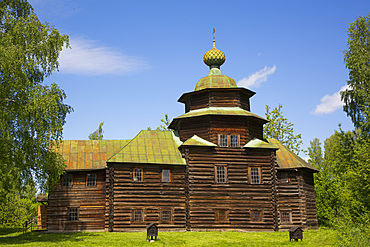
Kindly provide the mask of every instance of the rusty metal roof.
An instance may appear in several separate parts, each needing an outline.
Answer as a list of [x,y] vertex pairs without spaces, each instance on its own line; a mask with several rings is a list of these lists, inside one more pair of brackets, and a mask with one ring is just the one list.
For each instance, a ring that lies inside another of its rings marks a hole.
[[175,134],[171,131],[143,130],[134,138],[123,148],[106,162],[129,163],[136,163],[159,164],[186,165],[186,164],[178,148],[181,144],[181,142]]
[[63,140],[55,150],[58,153],[62,154],[65,161],[66,170],[80,170],[103,169],[106,167],[106,161],[114,154],[124,147],[130,140]]
[[201,138],[196,135],[193,135],[192,137],[185,141],[182,145],[183,146],[217,146],[217,145],[213,143],[208,141]]
[[274,145],[278,147],[279,148],[276,153],[277,165],[278,163],[279,169],[286,169],[303,168],[307,168],[315,171],[318,172],[318,170],[314,167],[309,164],[297,155],[292,152],[278,141],[274,139],[267,139],[269,143]]
[[174,120],[192,117],[196,117],[206,115],[221,115],[242,116],[255,117],[267,122],[267,120],[259,116],[241,108],[237,107],[206,107],[208,108],[204,108],[193,110],[192,110],[178,117],[174,118]]
[[254,138],[245,145],[242,147],[247,148],[259,148],[274,149],[278,149],[280,148],[275,145],[270,143],[263,140],[257,139],[259,138]]

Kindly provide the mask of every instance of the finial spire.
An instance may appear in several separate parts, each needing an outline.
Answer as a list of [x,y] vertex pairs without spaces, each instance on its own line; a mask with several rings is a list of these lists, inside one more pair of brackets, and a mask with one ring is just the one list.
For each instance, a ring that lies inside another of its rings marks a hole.
[[209,66],[211,70],[210,71],[211,74],[221,74],[221,72],[219,69],[221,65],[225,62],[225,57],[224,53],[216,48],[215,43],[215,28],[213,28],[213,45],[212,49],[205,53],[204,58],[204,63]]

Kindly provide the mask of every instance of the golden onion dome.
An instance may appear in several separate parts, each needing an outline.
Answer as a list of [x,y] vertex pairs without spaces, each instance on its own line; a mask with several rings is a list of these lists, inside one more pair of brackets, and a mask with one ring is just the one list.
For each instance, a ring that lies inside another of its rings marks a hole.
[[[212,49],[206,52],[204,56],[204,63],[210,67],[210,70],[208,76],[201,78],[197,84],[196,83],[195,92],[203,89],[212,88],[236,88],[237,85],[234,79],[224,75],[223,76],[221,72],[220,67],[225,61],[225,54],[221,51],[216,48],[215,43],[215,38],[213,35],[213,45]],[[213,30],[214,35],[215,30]]]
[[213,39],[213,45],[212,49],[206,52],[204,56],[204,63],[210,67],[210,69],[214,68],[218,68],[219,69],[221,65],[225,62],[225,54],[221,51],[216,48],[215,43],[215,39]]

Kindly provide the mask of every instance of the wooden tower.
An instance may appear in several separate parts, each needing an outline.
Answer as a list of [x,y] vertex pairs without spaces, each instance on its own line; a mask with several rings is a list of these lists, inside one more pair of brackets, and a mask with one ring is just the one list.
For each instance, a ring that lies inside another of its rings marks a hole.
[[213,48],[204,55],[204,63],[210,67],[209,74],[198,82],[193,92],[183,94],[178,101],[185,104],[185,114],[174,119],[169,127],[177,132],[182,143],[180,149],[186,161],[186,177],[185,181],[186,201],[186,230],[234,229],[239,230],[277,230],[277,214],[275,181],[276,173],[275,151],[276,147],[267,143],[263,147],[254,145],[246,146],[251,140],[263,141],[263,125],[268,121],[250,112],[250,104],[249,99],[256,93],[244,88],[238,88],[233,78],[222,75],[220,67],[225,61],[225,56],[223,52],[217,49],[213,39]]

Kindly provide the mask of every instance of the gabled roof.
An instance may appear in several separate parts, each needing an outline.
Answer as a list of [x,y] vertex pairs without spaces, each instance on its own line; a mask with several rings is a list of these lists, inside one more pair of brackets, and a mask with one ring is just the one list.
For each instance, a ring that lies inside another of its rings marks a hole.
[[58,153],[62,155],[65,161],[64,163],[66,166],[65,170],[81,170],[104,169],[106,166],[106,161],[114,154],[120,150],[131,140],[63,140],[55,150]]
[[259,138],[254,138],[245,145],[242,147],[247,148],[257,148],[274,149],[278,149],[280,148],[275,145],[270,143],[263,140],[257,139]]
[[143,130],[133,139],[117,153],[106,162],[129,163],[163,164],[182,165],[186,164],[178,148],[181,144],[177,136],[171,131]]
[[217,145],[213,143],[208,141],[201,138],[196,135],[193,135],[193,136],[184,142],[181,146],[211,146],[217,146]]
[[301,168],[305,168],[313,170],[317,172],[319,171],[314,167],[309,164],[297,155],[292,152],[278,141],[274,139],[267,139],[268,142],[278,147],[279,148],[276,152],[276,159],[280,170],[281,169],[288,169]]

